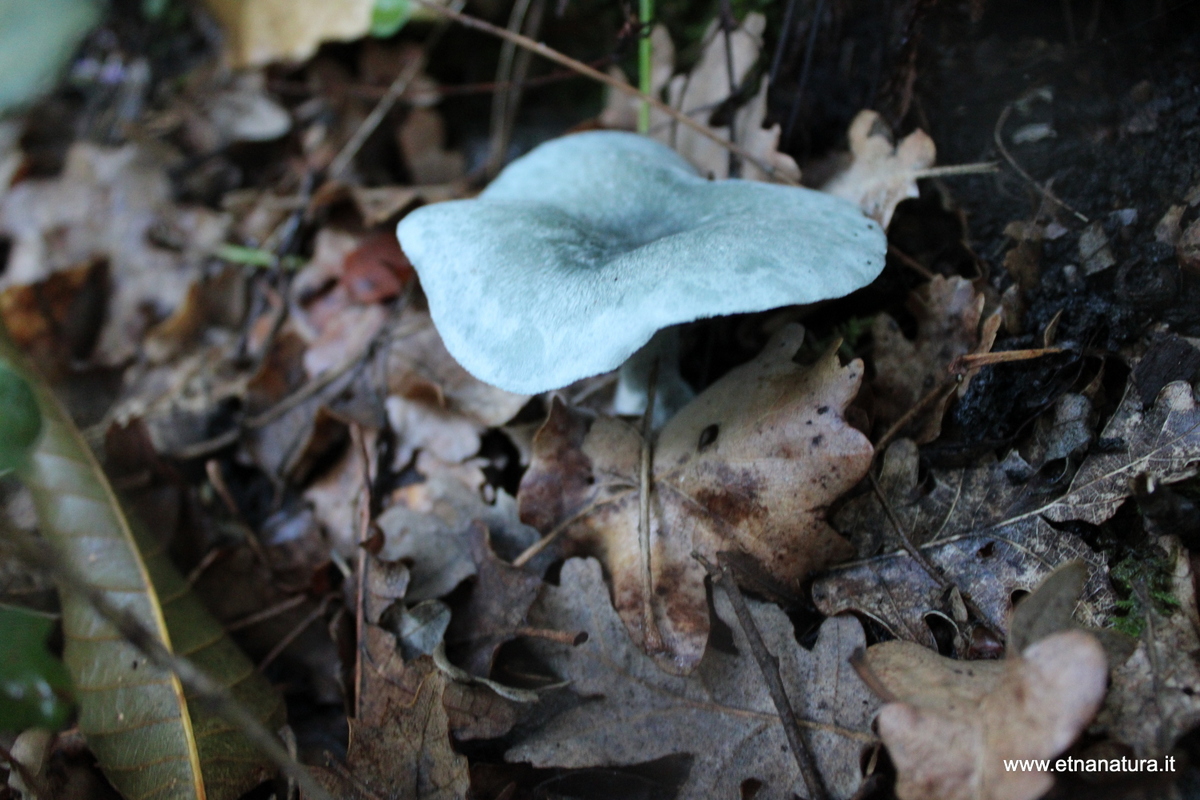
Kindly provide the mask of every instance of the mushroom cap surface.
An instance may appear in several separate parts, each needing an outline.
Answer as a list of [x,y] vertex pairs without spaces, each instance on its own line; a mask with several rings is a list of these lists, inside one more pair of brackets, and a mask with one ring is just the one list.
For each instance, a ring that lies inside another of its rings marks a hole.
[[707,317],[750,312],[841,297],[871,282],[883,268],[887,242],[881,228],[848,201],[807,189],[738,180],[710,182],[667,146],[633,133],[594,130],[550,140],[511,164],[475,199],[444,202],[419,208],[401,220],[396,235],[419,276],[435,323],[450,353],[476,378],[509,391],[532,394],[565,386],[579,379],[615,369],[662,328]]

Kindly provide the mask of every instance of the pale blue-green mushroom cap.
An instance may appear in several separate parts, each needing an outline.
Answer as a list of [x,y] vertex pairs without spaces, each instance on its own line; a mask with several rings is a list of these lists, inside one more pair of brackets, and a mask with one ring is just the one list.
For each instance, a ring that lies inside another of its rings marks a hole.
[[0,115],[22,108],[53,88],[63,68],[83,38],[99,20],[101,9],[99,0],[0,0]]
[[508,166],[478,198],[427,205],[409,214],[398,225],[399,242],[419,275],[435,323],[450,353],[476,378],[509,391],[532,394],[565,386],[579,379],[615,369],[662,328],[707,317],[757,311],[841,297],[873,281],[884,265],[886,241],[880,227],[851,203],[813,190],[739,180],[708,181],[668,147],[633,133],[595,130],[548,141]]

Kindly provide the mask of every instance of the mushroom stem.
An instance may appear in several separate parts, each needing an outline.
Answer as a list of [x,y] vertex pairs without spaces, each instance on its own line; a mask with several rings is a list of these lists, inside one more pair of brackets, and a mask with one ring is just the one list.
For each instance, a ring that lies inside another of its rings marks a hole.
[[618,371],[618,383],[614,400],[614,413],[621,415],[640,415],[645,412],[648,402],[650,376],[657,362],[658,366],[652,427],[658,429],[695,396],[694,390],[682,377],[679,366],[681,344],[679,325],[659,330],[646,344],[627,359]]

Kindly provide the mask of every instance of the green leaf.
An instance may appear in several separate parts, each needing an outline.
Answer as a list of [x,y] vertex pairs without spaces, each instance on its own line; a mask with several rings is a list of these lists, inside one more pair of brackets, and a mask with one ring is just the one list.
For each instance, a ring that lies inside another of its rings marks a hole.
[[46,641],[54,627],[55,618],[32,610],[0,605],[0,640],[5,644],[0,650],[0,730],[14,732],[33,727],[59,729],[66,723],[70,710],[70,680],[64,665],[47,650]]
[[412,5],[411,0],[376,0],[373,10],[372,22],[370,31],[371,35],[380,38],[390,37],[400,30],[409,20],[412,15]]
[[4,361],[0,361],[0,409],[4,409],[0,421],[0,473],[15,469],[26,460],[41,431],[41,416],[35,396],[27,381]]
[[[33,495],[43,535],[96,586],[137,617],[170,650],[189,659],[232,691],[232,695],[272,728],[282,720],[281,699],[202,606],[167,557],[163,545],[130,522],[89,447],[45,384],[23,365],[23,360],[0,326],[0,353],[28,383],[42,411],[42,435],[18,474]],[[153,667],[81,598],[66,590],[62,594],[65,663],[72,678],[80,707],[79,725],[108,779],[129,800],[233,800],[272,774],[271,766],[240,733],[188,696],[176,676]]]

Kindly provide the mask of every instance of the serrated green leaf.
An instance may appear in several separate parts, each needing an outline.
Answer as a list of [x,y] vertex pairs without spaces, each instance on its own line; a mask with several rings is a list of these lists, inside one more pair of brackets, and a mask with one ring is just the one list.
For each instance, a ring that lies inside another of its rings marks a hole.
[[[24,365],[21,357],[0,327],[0,354],[28,383],[42,411],[42,434],[18,474],[33,495],[43,535],[72,563],[117,604],[132,612],[169,650],[186,657],[229,689],[236,698],[272,728],[282,720],[282,700],[197,600],[169,560],[162,545],[130,522],[95,458],[74,425],[43,382]],[[84,599],[63,591],[64,660],[72,677],[80,707],[79,725],[108,779],[129,800],[233,800],[271,774],[271,766],[244,736],[185,693],[176,676],[151,666],[138,650],[124,640]]]
[[5,644],[0,650],[0,731],[20,731],[30,727],[57,729],[65,725],[70,711],[70,680],[64,665],[47,650],[47,639],[54,628],[54,617],[28,609],[0,605],[0,640]]

